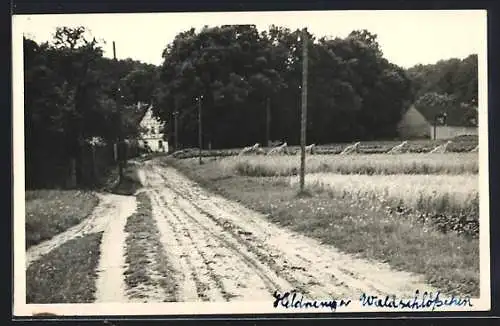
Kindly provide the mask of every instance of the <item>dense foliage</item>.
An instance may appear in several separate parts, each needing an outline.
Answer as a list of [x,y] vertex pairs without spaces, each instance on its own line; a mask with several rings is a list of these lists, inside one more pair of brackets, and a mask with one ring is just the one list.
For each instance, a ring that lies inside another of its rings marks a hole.
[[[201,97],[204,147],[210,143],[213,148],[241,147],[257,142],[266,143],[266,122],[270,122],[270,138],[285,140],[290,144],[298,144],[300,135],[300,116],[302,73],[302,47],[301,32],[275,26],[259,33],[254,25],[230,25],[210,28],[206,27],[197,33],[194,29],[179,34],[164,50],[160,76],[162,82],[156,93],[156,114],[166,121],[171,121],[178,110],[179,142],[183,147],[197,146],[197,101]],[[331,39],[315,37],[309,33],[308,122],[308,143],[327,143],[357,139],[365,140],[395,137],[397,124],[404,110],[413,99],[410,80],[403,69],[386,61],[374,35],[365,30],[352,32],[348,37]],[[270,104],[270,120],[266,111],[267,100]],[[173,130],[171,123],[168,131],[172,140]]]
[[473,126],[477,124],[478,84],[478,59],[476,54],[472,54],[462,60],[458,59],[441,60],[435,64],[425,65],[420,64],[408,69],[408,74],[412,80],[412,86],[416,96],[415,107],[430,121],[434,120],[435,115],[447,113],[446,124],[451,125]]
[[[76,184],[84,184],[83,172],[84,150],[92,137],[99,137],[110,143],[115,142],[120,132],[125,136],[137,134],[137,120],[142,114],[135,104],[139,101],[150,102],[152,89],[156,72],[155,67],[131,60],[115,61],[103,57],[103,51],[95,39],[88,41],[84,27],[72,28],[57,28],[53,41],[40,44],[24,37],[24,58],[25,134],[27,186],[49,186],[46,181],[58,183],[57,178],[61,176],[63,184],[69,170],[69,161],[73,159],[76,164]],[[112,152],[107,155],[112,159]],[[121,115],[122,123],[118,123]]]

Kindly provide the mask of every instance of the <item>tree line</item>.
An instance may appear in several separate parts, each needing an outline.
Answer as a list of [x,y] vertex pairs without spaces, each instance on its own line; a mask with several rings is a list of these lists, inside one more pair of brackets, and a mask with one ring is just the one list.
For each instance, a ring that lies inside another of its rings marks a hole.
[[[160,67],[129,59],[115,60],[103,57],[103,44],[89,38],[84,27],[57,29],[51,41],[39,43],[24,37],[25,132],[27,181],[39,184],[36,179],[43,177],[45,167],[72,160],[76,165],[77,183],[82,183],[84,149],[90,138],[99,137],[108,143],[115,143],[120,137],[133,138],[139,133],[138,123],[147,106],[137,107],[138,102],[153,105],[154,114],[166,122],[165,133],[171,147],[176,142],[183,147],[198,147],[198,104],[202,105],[203,147],[222,148],[241,147],[256,143],[266,144],[270,140],[283,140],[290,144],[299,144],[302,76],[302,48],[301,31],[275,26],[259,32],[254,25],[224,25],[180,32],[164,50]],[[366,30],[355,30],[344,38],[317,37],[308,32],[309,61],[307,142],[319,144],[361,140],[393,139],[397,137],[397,124],[412,102],[428,117],[446,108],[454,120],[468,120],[467,115],[477,103],[477,54],[463,59],[444,60],[432,65],[418,65],[406,70],[390,62],[385,58],[375,35]],[[177,141],[173,120],[177,115]]]
[[[138,107],[137,102],[151,102],[153,86],[158,67],[131,60],[114,60],[103,57],[103,48],[94,38],[90,40],[84,27],[71,28],[61,27],[56,30],[53,40],[39,44],[24,36],[24,90],[26,169],[27,186],[45,186],[58,176],[67,174],[71,160],[75,163],[74,172],[77,185],[85,184],[83,160],[86,154],[85,149],[92,139],[102,139],[104,143],[112,144],[117,142],[120,135],[132,137],[138,133],[138,119],[143,113],[144,108]],[[109,159],[114,155],[110,152]]]
[[456,58],[445,60],[441,60],[434,64],[422,65],[420,64],[408,69],[408,74],[412,81],[413,91],[416,97],[415,106],[426,118],[432,119],[437,115],[441,115],[446,112],[446,123],[450,125],[477,126],[478,84],[478,58],[476,54],[472,54],[461,60]]
[[[194,29],[178,34],[163,52],[163,62],[160,68],[160,84],[155,93],[155,113],[165,121],[172,122],[178,111],[178,141],[184,146],[197,146],[197,101],[201,99],[203,110],[204,146],[211,144],[212,148],[239,147],[257,142],[265,143],[269,140],[281,139],[293,144],[299,144],[302,71],[302,50],[301,31],[272,26],[267,30],[259,32],[254,25],[227,25],[216,27],[206,27],[197,33]],[[384,58],[376,36],[365,30],[351,32],[346,38],[317,38],[309,33],[308,119],[307,138],[309,143],[327,143],[343,141],[393,138],[397,136],[397,125],[405,109],[414,98],[411,81],[404,69],[393,64]],[[171,140],[174,136],[173,123],[169,123],[167,132]],[[270,136],[266,133],[269,124]]]

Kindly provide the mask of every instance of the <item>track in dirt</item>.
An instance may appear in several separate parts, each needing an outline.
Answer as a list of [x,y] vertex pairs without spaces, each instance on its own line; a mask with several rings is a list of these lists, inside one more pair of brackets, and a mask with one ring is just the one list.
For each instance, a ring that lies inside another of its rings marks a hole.
[[[140,237],[125,241],[130,233],[125,232],[125,226],[131,219],[137,207],[136,197],[101,194],[99,204],[91,216],[80,224],[55,237],[28,250],[26,265],[36,260],[68,240],[89,233],[104,231],[98,269],[96,302],[155,302],[172,301],[185,302],[270,301],[275,291],[283,292],[297,290],[312,299],[335,298],[357,298],[364,292],[374,295],[392,295],[413,297],[415,290],[426,291],[437,291],[422,281],[422,276],[392,270],[386,264],[365,260],[339,252],[334,247],[322,245],[317,241],[279,227],[267,221],[263,215],[205,190],[173,168],[160,165],[156,160],[138,164],[138,174],[144,187],[140,190],[149,198],[151,215],[147,227],[139,217],[138,226],[143,225]],[[126,261],[132,246],[141,244],[132,241],[139,241],[149,249],[142,253],[150,263],[142,266],[149,279],[157,281],[128,289],[125,280],[125,273],[130,266]],[[158,274],[157,266],[168,264],[168,270]]]
[[274,291],[286,292],[295,289],[312,298],[338,297],[355,298],[365,292],[377,295],[413,296],[415,290],[436,291],[423,282],[421,276],[392,270],[385,264],[364,260],[339,252],[334,248],[271,224],[260,214],[205,190],[171,167],[164,167],[154,160],[139,166],[139,175],[145,191],[151,199],[153,217],[156,222],[166,254],[175,271],[174,276],[178,285],[175,297],[180,301],[251,301],[270,300]]

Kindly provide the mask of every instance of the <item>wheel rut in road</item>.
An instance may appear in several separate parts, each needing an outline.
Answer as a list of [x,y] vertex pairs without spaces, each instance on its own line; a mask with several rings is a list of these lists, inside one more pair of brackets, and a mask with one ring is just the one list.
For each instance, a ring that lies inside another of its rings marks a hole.
[[165,253],[175,271],[172,275],[178,284],[176,298],[180,301],[252,301],[273,300],[272,294],[276,291],[282,292],[296,290],[311,298],[358,298],[363,292],[375,295],[393,295],[413,297],[415,290],[426,291],[436,291],[425,283],[422,276],[391,269],[388,265],[342,253],[335,248],[273,224],[261,214],[206,190],[171,167],[161,165],[153,159],[139,166],[138,173],[145,191],[151,200],[153,217],[156,222]]

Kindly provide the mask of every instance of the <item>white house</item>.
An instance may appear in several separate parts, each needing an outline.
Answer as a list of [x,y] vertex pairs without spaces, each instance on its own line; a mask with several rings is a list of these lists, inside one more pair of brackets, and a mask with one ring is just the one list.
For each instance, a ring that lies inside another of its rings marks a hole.
[[160,120],[153,116],[152,105],[147,109],[145,114],[140,122],[141,132],[139,142],[139,146],[144,148],[148,147],[154,152],[168,152],[168,142],[162,138],[164,137],[163,130],[164,124]]

